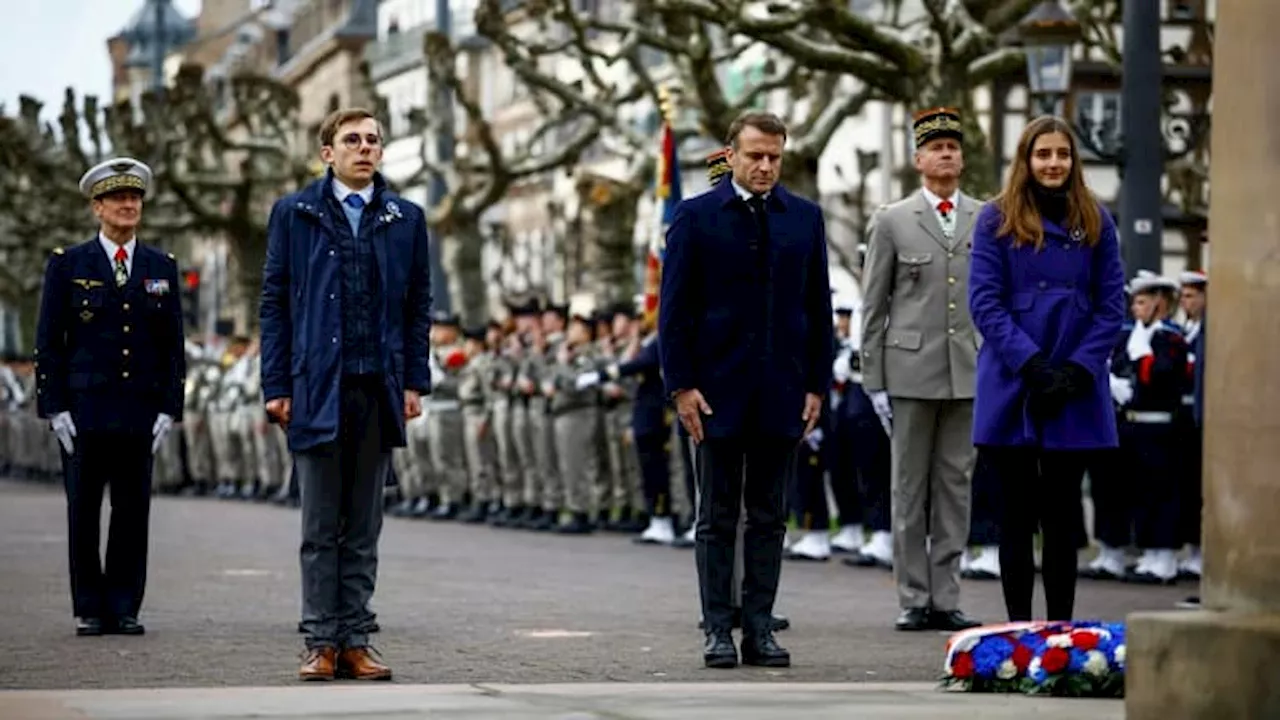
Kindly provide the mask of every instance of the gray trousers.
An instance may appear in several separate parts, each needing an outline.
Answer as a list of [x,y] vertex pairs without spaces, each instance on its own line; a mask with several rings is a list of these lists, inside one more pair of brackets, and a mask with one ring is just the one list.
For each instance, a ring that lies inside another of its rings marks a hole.
[[368,645],[368,627],[373,617],[368,605],[375,589],[378,557],[378,541],[382,525],[383,493],[391,462],[391,452],[383,446],[381,427],[389,411],[383,407],[385,390],[381,377],[342,378],[338,440],[294,454],[301,499],[302,541],[300,554],[302,582],[303,623],[308,647],[360,648]]
[[959,563],[969,535],[971,478],[976,456],[971,437],[973,410],[973,400],[919,400],[893,397],[892,401],[891,480],[894,569],[900,607],[950,611],[958,609],[960,588]]

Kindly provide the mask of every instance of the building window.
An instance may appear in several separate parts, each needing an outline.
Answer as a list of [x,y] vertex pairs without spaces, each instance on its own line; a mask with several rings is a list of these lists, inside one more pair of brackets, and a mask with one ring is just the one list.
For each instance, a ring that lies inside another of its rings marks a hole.
[[1086,153],[1093,155],[1086,150],[1089,145],[1102,148],[1113,148],[1121,127],[1121,94],[1115,91],[1078,92],[1075,99],[1075,122],[1081,133],[1085,137]]

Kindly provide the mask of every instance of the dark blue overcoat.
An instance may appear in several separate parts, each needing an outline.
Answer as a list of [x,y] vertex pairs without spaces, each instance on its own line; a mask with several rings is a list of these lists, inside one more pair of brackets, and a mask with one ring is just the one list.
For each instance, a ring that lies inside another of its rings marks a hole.
[[[1118,444],[1114,410],[1109,390],[1108,359],[1125,317],[1124,275],[1114,222],[1103,209],[1103,230],[1096,246],[1074,240],[1064,228],[1044,220],[1045,242],[1041,251],[1027,245],[1014,249],[1010,239],[996,236],[1003,217],[995,204],[987,204],[978,216],[974,231],[969,284],[970,312],[983,341],[978,357],[973,429],[974,445],[1033,446],[1056,450],[1108,448]],[[1087,369],[1093,378],[1091,390],[1070,400],[1061,412],[1038,421],[1028,411],[1028,391],[1021,374],[1024,365],[1039,351],[1055,366],[1071,360]]]
[[[330,174],[277,202],[271,211],[261,304],[261,369],[264,400],[291,397],[292,417],[287,429],[291,450],[303,450],[337,439],[342,338],[340,261],[337,233],[350,233],[347,219],[333,195]],[[404,446],[403,392],[406,388],[429,393],[428,346],[431,301],[427,227],[422,209],[389,191],[380,175],[376,175],[374,196],[361,217],[360,237],[373,243],[381,290],[380,325],[388,404],[398,422],[384,437],[385,444]]]
[[712,438],[758,435],[800,438],[805,393],[825,398],[830,386],[833,333],[824,215],[817,205],[776,186],[766,202],[768,241],[762,244],[755,215],[737,194],[732,183],[727,181],[680,203],[668,232],[662,273],[659,313],[659,348],[667,393],[683,389],[700,389],[713,412],[703,419],[705,435]]

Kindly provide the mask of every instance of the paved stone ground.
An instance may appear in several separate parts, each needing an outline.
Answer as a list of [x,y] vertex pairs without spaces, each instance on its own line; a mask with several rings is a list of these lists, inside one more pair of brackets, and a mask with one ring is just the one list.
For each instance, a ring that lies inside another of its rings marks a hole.
[[[402,683],[538,683],[718,681],[837,682],[933,681],[939,673],[945,634],[900,634],[890,628],[897,611],[889,573],[851,569],[838,564],[786,564],[778,610],[791,616],[796,626],[779,637],[795,658],[790,670],[709,671],[701,667],[694,568],[690,551],[635,546],[621,536],[566,537],[389,518],[383,535],[379,590],[374,603],[384,630],[374,640]],[[53,487],[0,481],[0,681],[0,688],[36,689],[255,686],[294,684],[301,639],[294,631],[298,615],[298,512],[267,505],[205,499],[158,498],[153,507],[150,582],[142,619],[149,632],[144,638],[74,638],[66,573],[65,505]],[[1153,588],[1083,582],[1078,593],[1077,616],[1118,619],[1131,610],[1168,609],[1191,588]],[[966,583],[965,609],[980,620],[1001,621],[1004,613],[998,583]]]
[[1122,702],[1095,700],[1058,700],[1038,698],[940,693],[930,684],[911,683],[805,684],[720,683],[688,684],[620,684],[524,685],[340,686],[201,690],[17,691],[1,694],[4,716],[29,720],[196,720],[270,718],[360,717],[364,720],[404,720],[423,717],[496,718],[508,720],[698,720],[729,717],[738,720],[777,720],[781,718],[804,718],[808,720],[933,720],[979,716],[986,720],[1021,720],[1033,716],[1040,720],[1107,720],[1124,717]]

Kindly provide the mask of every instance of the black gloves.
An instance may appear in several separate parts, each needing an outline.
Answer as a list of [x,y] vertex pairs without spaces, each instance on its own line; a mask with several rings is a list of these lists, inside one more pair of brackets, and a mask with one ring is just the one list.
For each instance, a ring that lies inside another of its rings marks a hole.
[[1092,374],[1082,366],[1076,363],[1068,361],[1063,366],[1060,371],[1063,377],[1067,392],[1070,396],[1085,394],[1090,390],[1094,383]]
[[1033,411],[1040,416],[1056,414],[1072,397],[1086,393],[1093,384],[1092,375],[1082,366],[1073,362],[1067,362],[1061,366],[1054,368],[1042,354],[1037,353],[1025,365],[1022,372],[1030,390]]
[[1050,394],[1057,392],[1061,379],[1060,375],[1042,354],[1037,353],[1024,366],[1022,372],[1032,392],[1039,395]]

